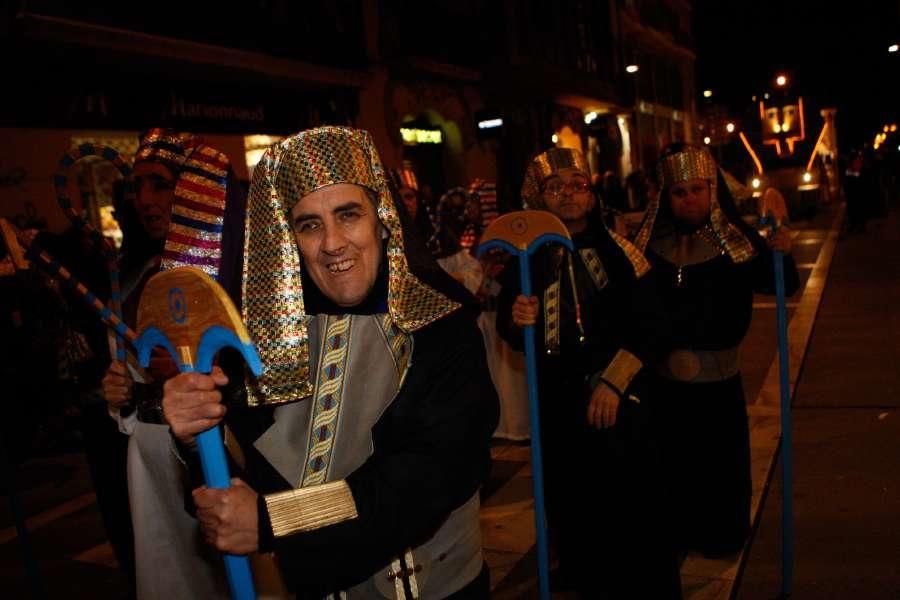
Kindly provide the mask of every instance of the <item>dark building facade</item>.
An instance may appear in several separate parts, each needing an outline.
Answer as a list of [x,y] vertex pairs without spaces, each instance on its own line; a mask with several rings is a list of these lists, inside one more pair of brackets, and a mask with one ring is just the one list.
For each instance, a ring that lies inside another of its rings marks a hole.
[[[405,0],[342,0],[324,3],[298,3],[281,0],[228,5],[160,0],[137,11],[115,2],[73,3],[54,0],[14,2],[3,16],[0,38],[4,55],[28,58],[9,62],[7,94],[0,98],[0,126],[7,140],[44,149],[23,159],[8,149],[4,161],[23,162],[26,190],[0,190],[0,215],[22,210],[22,196],[44,208],[51,191],[49,180],[57,159],[75,139],[122,141],[151,126],[172,126],[213,137],[231,158],[239,175],[245,178],[263,146],[280,136],[321,124],[348,124],[371,131],[388,167],[410,164],[436,194],[479,178],[498,181],[501,208],[517,207],[521,173],[529,157],[555,143],[584,150],[597,176],[610,172],[621,178],[651,164],[659,147],[672,140],[689,138],[693,127],[693,60],[689,25],[691,5],[685,0],[563,0],[554,4],[540,1],[438,0],[427,4]],[[638,65],[636,74],[625,71],[630,64]]]

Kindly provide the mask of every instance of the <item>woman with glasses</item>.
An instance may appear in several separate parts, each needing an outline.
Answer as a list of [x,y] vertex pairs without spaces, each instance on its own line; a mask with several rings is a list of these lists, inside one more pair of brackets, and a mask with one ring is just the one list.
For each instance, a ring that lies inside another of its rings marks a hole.
[[522,326],[535,325],[538,360],[539,402],[545,471],[546,508],[551,537],[559,558],[559,568],[550,584],[555,588],[573,589],[584,598],[680,598],[680,586],[676,554],[670,544],[660,506],[658,482],[645,411],[645,365],[652,364],[665,339],[662,311],[649,287],[649,263],[635,247],[611,231],[591,214],[596,201],[590,188],[589,169],[583,156],[573,149],[555,148],[537,156],[528,166],[521,191],[525,208],[551,211],[566,225],[575,247],[573,254],[551,245],[533,255],[531,270],[535,297],[516,296],[520,285],[509,268],[498,303],[497,331],[515,348],[523,348]]

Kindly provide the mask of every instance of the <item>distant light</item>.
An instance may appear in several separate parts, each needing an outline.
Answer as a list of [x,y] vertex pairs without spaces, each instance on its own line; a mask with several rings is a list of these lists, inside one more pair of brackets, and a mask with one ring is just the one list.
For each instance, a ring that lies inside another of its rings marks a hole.
[[585,114],[584,119],[584,123],[589,125],[590,124],[598,117],[597,113],[593,111],[592,111]]
[[705,136],[707,137],[704,137],[704,142],[707,146],[708,145],[711,143],[711,139],[709,136]]
[[758,189],[761,185],[761,180],[758,178],[753,178],[751,184],[754,189]]
[[774,133],[780,133],[782,129],[780,125],[777,123],[775,123],[772,127]]
[[730,122],[726,124],[726,130],[730,133],[734,132],[735,128],[735,125],[732,123]]
[[894,53],[900,50],[900,45],[896,44],[893,44],[888,47],[888,52],[890,53]]
[[895,124],[891,124],[890,128],[890,132],[895,132],[897,129],[897,125]]
[[711,90],[708,89],[703,91],[703,95],[705,98],[709,98],[712,97],[713,94],[712,90]]
[[812,181],[812,174],[808,172],[804,172],[802,176],[803,182],[808,183]]
[[779,86],[785,86],[787,83],[787,77],[783,75],[779,75],[776,79],[776,84]]
[[500,118],[496,118],[494,119],[490,119],[479,121],[478,125],[479,129],[490,129],[502,126],[504,121]]
[[618,117],[618,123],[620,126],[625,124],[625,119],[622,117]]
[[424,143],[435,144],[442,144],[442,135],[440,130],[430,130],[411,128],[401,128],[400,131],[403,141],[407,144],[420,144]]
[[899,144],[897,149],[898,149],[899,152],[900,150],[900,146]]
[[787,132],[790,128],[790,123],[786,122],[781,126],[781,131],[783,132]]
[[757,96],[755,95],[753,95],[751,99],[752,102],[756,102],[757,100]]
[[764,99],[768,100],[770,97],[769,93],[765,93],[764,95]]
[[625,69],[627,73],[635,73],[639,71],[639,66],[636,64],[628,64]]
[[551,140],[553,144],[559,143],[558,142],[559,138],[557,134],[553,134],[551,137]]
[[886,133],[890,131],[890,129],[888,125],[885,125],[883,128],[883,132]]

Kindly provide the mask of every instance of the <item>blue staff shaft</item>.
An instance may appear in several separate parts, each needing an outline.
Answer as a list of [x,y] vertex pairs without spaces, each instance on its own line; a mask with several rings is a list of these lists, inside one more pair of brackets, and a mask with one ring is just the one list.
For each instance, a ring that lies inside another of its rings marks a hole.
[[784,269],[784,258],[782,252],[776,250],[773,254],[776,295],[779,359],[780,405],[782,440],[782,468],[783,490],[782,523],[782,595],[787,596],[792,593],[793,569],[793,483],[792,430],[789,372],[789,364]]
[[[534,490],[535,518],[540,596],[542,600],[550,600],[549,574],[549,553],[546,526],[540,422],[538,402],[537,372],[535,342],[533,325],[526,325],[524,331],[527,383],[531,434],[531,455]],[[518,254],[522,295],[531,297],[531,288],[528,250],[520,250]]]
[[[219,425],[196,435],[197,446],[206,485],[210,488],[223,489],[230,487],[230,475],[224,450],[224,444]],[[237,600],[255,600],[256,596],[249,561],[246,556],[236,555],[225,553],[223,557],[232,599]],[[192,364],[178,361],[180,372],[191,372],[195,370]]]
[[[531,436],[531,453],[535,511],[535,522],[540,600],[550,600],[549,563],[549,548],[547,535],[541,439],[540,419],[538,403],[538,386],[534,326],[530,325],[523,328],[525,347],[526,369]],[[479,255],[492,248],[500,248],[518,257],[521,289],[522,295],[528,297],[532,295],[529,266],[529,255],[546,242],[555,242],[573,251],[572,241],[558,234],[546,233],[534,239],[526,248],[519,248],[502,239],[494,239],[480,245],[478,251]]]

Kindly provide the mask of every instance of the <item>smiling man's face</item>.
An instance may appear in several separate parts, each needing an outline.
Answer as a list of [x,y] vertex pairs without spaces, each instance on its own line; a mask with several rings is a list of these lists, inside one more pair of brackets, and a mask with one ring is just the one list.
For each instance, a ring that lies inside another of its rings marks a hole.
[[321,292],[338,306],[351,307],[358,305],[366,298],[374,286],[382,257],[381,226],[377,218],[374,205],[365,189],[355,184],[340,183],[321,188],[303,197],[293,208],[290,216],[297,243],[306,269]]

